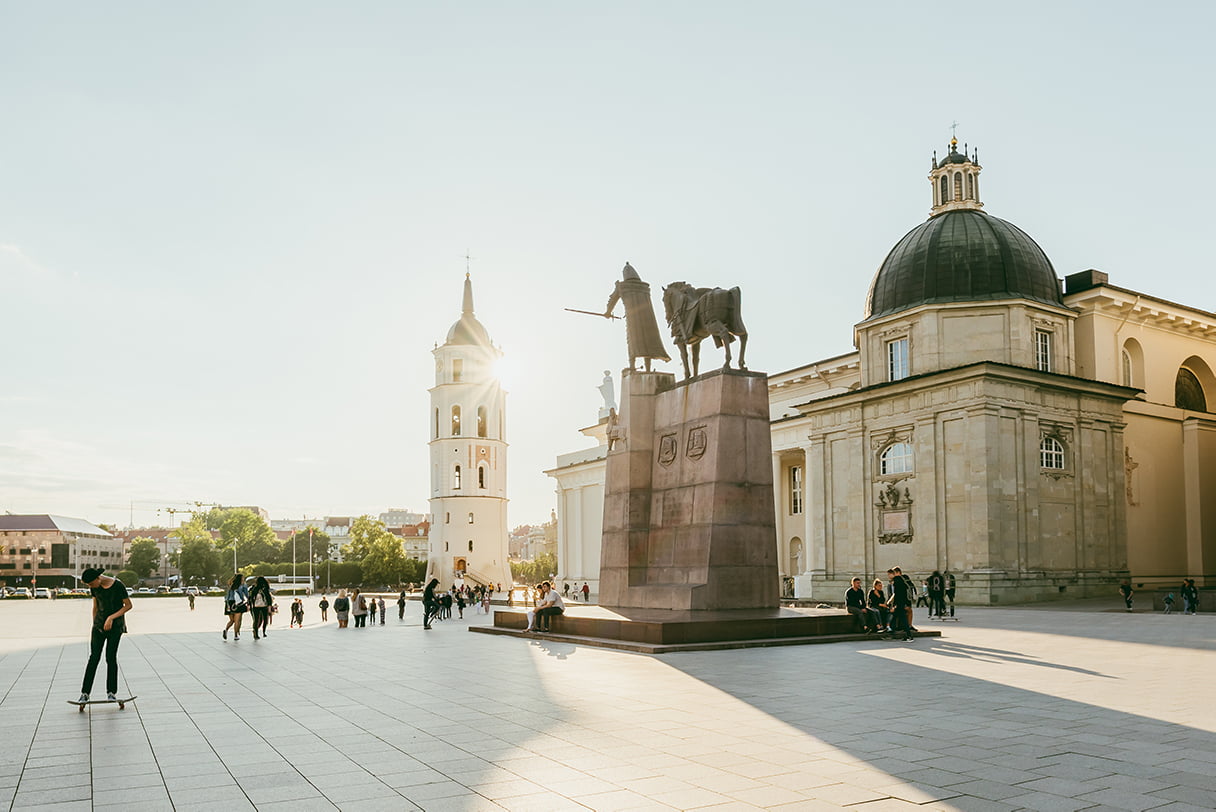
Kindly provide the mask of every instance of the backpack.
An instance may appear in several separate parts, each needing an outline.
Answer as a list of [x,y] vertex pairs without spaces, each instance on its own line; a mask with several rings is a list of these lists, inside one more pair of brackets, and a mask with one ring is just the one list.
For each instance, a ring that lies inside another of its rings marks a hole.
[[902,574],[901,576],[906,583],[909,601],[918,598],[918,591],[914,582],[908,575]]

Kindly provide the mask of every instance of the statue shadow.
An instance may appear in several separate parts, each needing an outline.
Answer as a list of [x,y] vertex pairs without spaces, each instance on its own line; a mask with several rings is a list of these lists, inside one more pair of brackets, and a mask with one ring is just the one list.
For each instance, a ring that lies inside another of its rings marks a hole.
[[1110,675],[1084,668],[1046,661],[1038,658],[1013,651],[970,645],[944,639],[930,639],[930,644],[923,649],[937,656],[962,658],[983,661],[1027,665],[1061,670],[1106,679],[1117,679]]

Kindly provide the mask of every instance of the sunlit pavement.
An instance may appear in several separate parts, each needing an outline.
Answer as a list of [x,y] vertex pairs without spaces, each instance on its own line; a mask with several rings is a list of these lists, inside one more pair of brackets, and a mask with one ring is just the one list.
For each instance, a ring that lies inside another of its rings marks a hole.
[[[85,661],[88,604],[74,601],[0,601],[0,803],[14,808],[231,809],[716,809],[1210,810],[1216,807],[1215,617],[1117,612],[1112,601],[1026,609],[961,609],[959,623],[944,626],[944,638],[645,656],[570,645],[469,634],[466,626],[487,621],[473,612],[423,631],[416,601],[400,623],[391,604],[385,627],[339,630],[319,623],[315,597],[307,600],[306,628],[292,631],[281,613],[268,639],[221,640],[221,600],[210,597],[191,614],[182,599],[139,599],[120,652],[123,677],[138,699],[123,710],[102,704],[83,714],[64,701],[76,698]],[[103,663],[93,695],[105,695]]]

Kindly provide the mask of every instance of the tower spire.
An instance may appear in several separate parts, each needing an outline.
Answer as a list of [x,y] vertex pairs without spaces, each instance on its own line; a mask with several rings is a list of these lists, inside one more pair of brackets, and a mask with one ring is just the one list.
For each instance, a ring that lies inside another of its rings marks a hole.
[[474,312],[473,295],[470,275],[467,271],[464,286],[462,308],[462,314],[467,314],[472,315]]

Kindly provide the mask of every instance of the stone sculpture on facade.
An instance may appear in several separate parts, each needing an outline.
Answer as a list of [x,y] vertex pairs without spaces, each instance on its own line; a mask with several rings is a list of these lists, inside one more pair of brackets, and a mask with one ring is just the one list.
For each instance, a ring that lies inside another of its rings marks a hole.
[[618,407],[615,398],[615,388],[610,370],[604,370],[604,377],[601,384],[597,388],[603,399],[603,404],[599,411],[598,416],[601,420],[606,418]]
[[[746,370],[745,355],[748,334],[741,317],[741,295],[738,286],[727,290],[720,288],[696,288],[684,281],[677,281],[663,287],[663,299],[666,319],[674,341],[680,351],[686,379],[699,374],[700,344],[705,337],[712,337],[716,346],[725,350],[724,369],[729,369],[732,358],[730,345],[737,336],[740,340],[738,369]],[[691,345],[692,352],[691,368],[688,349]]]
[[637,358],[643,358],[645,371],[650,371],[652,358],[669,362],[670,358],[666,353],[658,327],[650,295],[650,286],[640,279],[635,269],[627,261],[622,272],[622,280],[617,282],[605,308],[604,317],[609,318],[618,302],[624,302],[630,370],[635,369]]

